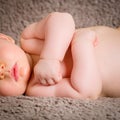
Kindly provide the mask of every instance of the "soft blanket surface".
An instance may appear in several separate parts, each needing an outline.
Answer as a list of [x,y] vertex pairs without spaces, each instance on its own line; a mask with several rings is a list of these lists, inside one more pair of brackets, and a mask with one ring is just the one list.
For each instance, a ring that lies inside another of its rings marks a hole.
[[[98,25],[105,25],[113,27],[117,27],[120,26],[120,0],[0,0],[0,32],[11,36],[18,42],[21,32],[25,27],[31,23],[39,20],[45,16],[49,13],[54,11],[67,12],[73,15],[76,24],[76,28],[83,27],[93,26]],[[76,100],[68,98],[47,98],[35,97],[20,96],[16,97],[0,97],[0,120],[120,120],[120,98],[108,98],[104,97],[97,100]]]

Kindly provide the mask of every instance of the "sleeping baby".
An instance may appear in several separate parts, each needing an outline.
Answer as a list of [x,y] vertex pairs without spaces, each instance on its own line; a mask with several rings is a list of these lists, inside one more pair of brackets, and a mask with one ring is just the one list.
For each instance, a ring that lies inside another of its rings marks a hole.
[[[68,97],[82,99],[96,99],[101,96],[120,97],[120,89],[119,85],[120,81],[120,77],[119,73],[120,67],[120,57],[119,53],[120,49],[120,33],[119,29],[112,28],[103,26],[98,26],[86,28],[82,28],[75,30],[75,26],[74,21],[71,15],[67,13],[61,13],[55,12],[50,14],[46,17],[40,21],[32,24],[25,28],[21,36],[21,47],[26,55],[26,59],[25,65],[23,69],[19,67],[19,62],[14,63],[18,68],[12,68],[14,72],[6,72],[14,77],[16,84],[19,80],[18,77],[24,74],[19,71],[24,71],[24,69],[28,69],[27,80],[26,84],[28,84],[24,90],[25,94],[29,96],[40,96],[64,97]],[[5,82],[9,82],[9,86],[12,86],[10,79],[7,81],[6,77],[7,75],[3,73],[3,76],[0,81],[3,81],[2,88],[0,85],[0,95],[8,92],[1,89],[5,87]],[[1,63],[6,65],[5,58],[2,60],[3,55],[0,58],[2,62]],[[10,88],[6,89],[10,92]],[[12,52],[8,57],[15,52]],[[26,80],[24,79],[19,82]],[[20,56],[18,51],[18,56]]]

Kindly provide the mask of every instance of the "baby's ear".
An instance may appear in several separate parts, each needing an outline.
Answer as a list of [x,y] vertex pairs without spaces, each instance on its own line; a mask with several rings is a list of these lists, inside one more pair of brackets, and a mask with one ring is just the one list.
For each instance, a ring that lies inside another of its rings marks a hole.
[[0,38],[4,39],[10,42],[15,43],[15,41],[10,37],[4,34],[0,33]]

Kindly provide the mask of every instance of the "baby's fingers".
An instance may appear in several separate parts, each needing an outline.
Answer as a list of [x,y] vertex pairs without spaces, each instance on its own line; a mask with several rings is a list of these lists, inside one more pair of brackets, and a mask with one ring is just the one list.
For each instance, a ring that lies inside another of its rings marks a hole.
[[56,83],[57,83],[61,81],[62,79],[62,75],[60,73],[59,75],[54,77],[55,84]]
[[44,79],[40,80],[40,82],[41,84],[47,86],[45,85],[49,85],[48,84],[47,80]]
[[56,84],[54,80],[52,79],[44,79],[40,80],[40,82],[41,84],[46,86],[51,85],[52,85]]
[[56,84],[54,80],[52,79],[48,79],[47,81],[49,85],[53,85]]

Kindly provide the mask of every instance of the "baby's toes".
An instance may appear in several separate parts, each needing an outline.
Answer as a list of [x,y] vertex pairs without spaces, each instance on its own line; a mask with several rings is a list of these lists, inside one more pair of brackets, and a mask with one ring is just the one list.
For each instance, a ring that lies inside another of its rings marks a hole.
[[55,83],[56,82],[52,79],[48,79],[48,81],[47,81],[49,85],[54,85]]

